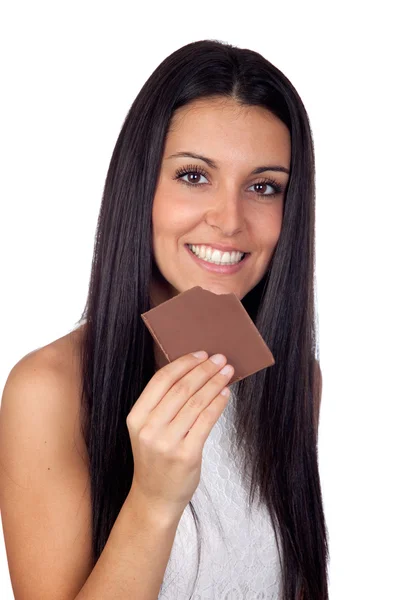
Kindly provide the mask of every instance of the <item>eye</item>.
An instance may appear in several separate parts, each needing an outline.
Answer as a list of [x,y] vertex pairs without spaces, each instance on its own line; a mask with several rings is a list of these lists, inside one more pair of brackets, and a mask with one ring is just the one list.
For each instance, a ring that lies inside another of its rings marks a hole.
[[256,183],[249,187],[263,187],[267,186],[272,188],[275,191],[272,193],[259,193],[259,191],[256,191],[257,194],[263,196],[269,196],[271,197],[279,194],[283,192],[283,188],[284,189],[282,185],[276,181],[272,179],[265,179]]
[[[179,179],[183,183],[192,187],[195,187],[199,185],[204,185],[204,182],[199,182],[200,177],[203,176],[205,179],[208,173],[200,167],[196,165],[188,165],[190,166],[180,168],[176,170],[174,179]],[[183,178],[189,175],[191,176],[195,175],[195,179],[190,181],[185,181]]]

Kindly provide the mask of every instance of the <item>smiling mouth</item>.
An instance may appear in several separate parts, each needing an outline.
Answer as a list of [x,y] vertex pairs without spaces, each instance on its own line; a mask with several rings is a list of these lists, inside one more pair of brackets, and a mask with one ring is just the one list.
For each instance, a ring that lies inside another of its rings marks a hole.
[[[232,266],[236,265],[242,262],[250,253],[245,253],[238,251],[231,253],[229,252],[228,254],[236,254],[236,260],[233,258],[229,260],[222,261],[221,259],[223,254],[226,254],[220,250],[216,249],[219,253],[219,258],[216,260],[212,260],[211,253],[201,256],[197,253],[191,248],[191,244],[185,244],[190,253],[194,255],[198,259],[212,265],[213,264],[217,266]],[[238,255],[242,255],[240,259]]]
[[245,255],[250,253],[246,252],[239,249],[226,249],[217,247],[212,244],[207,244],[203,243],[197,244],[189,243],[184,244],[189,248],[195,246],[201,247],[202,246],[209,248],[213,251],[215,250],[221,253],[222,254],[226,252],[230,254],[233,253],[237,253]]

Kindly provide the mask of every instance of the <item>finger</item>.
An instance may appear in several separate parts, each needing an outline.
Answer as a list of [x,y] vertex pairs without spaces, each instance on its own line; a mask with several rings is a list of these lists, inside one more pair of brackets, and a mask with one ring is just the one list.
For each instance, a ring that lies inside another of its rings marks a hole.
[[[213,427],[220,417],[227,405],[231,395],[229,388],[224,388],[198,416],[196,420],[190,428],[182,442],[185,451],[190,455],[201,453],[205,443]],[[221,395],[226,390],[229,395]]]
[[142,393],[133,407],[131,413],[134,413],[136,421],[144,422],[150,413],[175,383],[197,366],[207,360],[208,354],[203,351],[198,351],[203,353],[199,356],[195,356],[194,353],[187,354],[173,361],[156,372],[145,387]]
[[234,372],[232,365],[227,365],[213,377],[188,400],[176,416],[171,422],[167,432],[168,438],[172,441],[177,442],[181,441],[192,427],[201,413],[207,408],[228,384]]
[[163,427],[170,424],[179,412],[202,387],[223,368],[227,361],[225,355],[217,354],[200,364],[189,372],[172,386],[168,392],[151,413],[149,420],[153,423],[155,427]]

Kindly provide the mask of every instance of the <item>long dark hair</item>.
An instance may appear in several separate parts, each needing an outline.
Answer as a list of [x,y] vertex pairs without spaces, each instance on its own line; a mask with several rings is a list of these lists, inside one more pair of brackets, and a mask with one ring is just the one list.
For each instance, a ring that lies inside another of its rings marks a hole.
[[282,547],[283,600],[325,600],[328,596],[327,567],[328,547],[318,466],[316,409],[319,399],[316,393],[319,355],[315,305],[314,254],[315,195],[313,142],[308,116],[299,95],[288,79],[259,53],[213,40],[204,40],[188,44],[168,56],[149,77],[133,103],[124,122],[111,158],[98,220],[88,296],[81,320],[87,320],[82,345],[82,425],[89,455],[92,511],[92,542],[94,561],[98,559],[132,484],[134,465],[126,417],[155,371],[153,341],[140,315],[151,308],[149,290],[153,272],[152,231],[152,206],[170,120],[175,110],[196,99],[216,96],[232,98],[240,104],[265,107],[287,125],[291,138],[291,173],[284,200],[284,212],[281,233],[266,275],[243,299],[242,303],[274,355],[275,365],[237,383],[235,417],[238,447],[242,448],[251,476],[250,502],[255,498],[255,491],[269,509],[276,537],[280,536]]

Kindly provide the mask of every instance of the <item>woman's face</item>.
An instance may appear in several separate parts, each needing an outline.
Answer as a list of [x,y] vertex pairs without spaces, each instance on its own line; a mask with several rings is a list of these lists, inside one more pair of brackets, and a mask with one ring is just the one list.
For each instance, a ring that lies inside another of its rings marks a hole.
[[[156,265],[152,286],[152,300],[157,304],[195,286],[200,286],[217,294],[234,293],[240,300],[261,280],[267,269],[281,231],[284,196],[289,177],[290,161],[290,134],[285,124],[264,108],[257,106],[241,107],[231,99],[200,99],[177,110],[174,114],[167,136],[160,174],[153,203],[153,248]],[[210,257],[218,263],[221,259],[230,261],[221,266],[206,261]],[[236,263],[240,255],[230,250],[247,253],[243,262]],[[189,245],[197,247],[197,257],[190,250]],[[221,254],[213,252],[222,246]],[[277,183],[282,189],[277,191],[274,187]],[[276,184],[266,182],[272,178]]]

